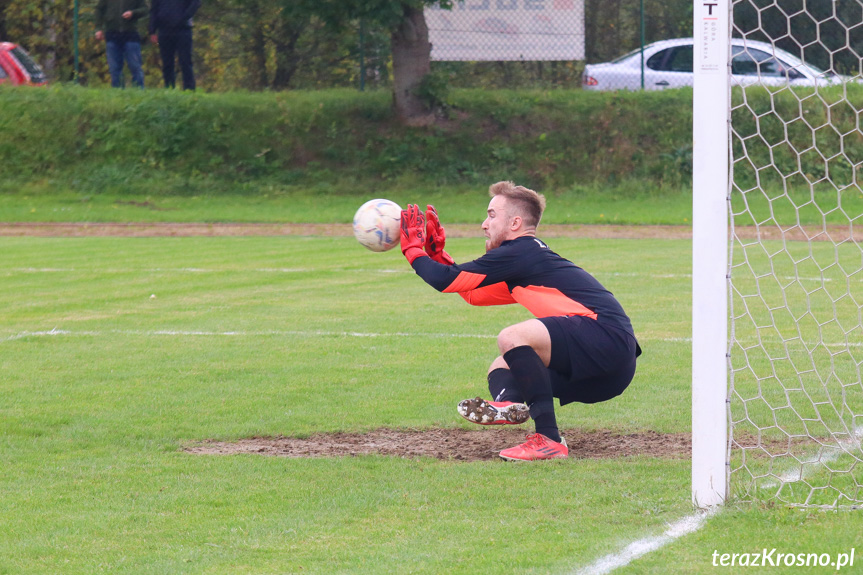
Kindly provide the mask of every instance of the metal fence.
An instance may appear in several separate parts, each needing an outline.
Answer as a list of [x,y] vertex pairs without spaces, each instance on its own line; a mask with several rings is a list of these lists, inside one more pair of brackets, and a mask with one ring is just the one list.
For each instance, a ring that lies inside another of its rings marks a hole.
[[[582,86],[585,67],[614,60],[637,49],[640,57],[615,70],[615,84],[607,86],[589,80],[584,87],[591,89],[641,88],[641,48],[655,41],[680,37],[689,38],[692,34],[692,3],[687,0],[658,1],[654,0],[468,0],[455,4],[451,11],[430,9],[426,11],[432,45],[433,68],[445,72],[451,85],[459,87],[512,88],[574,88]],[[632,64],[638,64],[633,76]]]
[[[692,3],[687,0],[658,1],[654,0],[467,0],[455,5],[451,11],[427,9],[427,17],[432,45],[433,69],[443,71],[453,87],[514,88],[574,88],[582,86],[585,66],[610,61],[655,41],[692,35]],[[641,88],[641,68],[639,64],[634,85],[631,70],[618,69],[615,87]],[[604,89],[602,85],[589,83],[589,89]]]
[[[452,85],[480,85],[490,87],[573,87],[580,84],[586,90],[659,90],[693,85],[692,3],[671,2],[659,3],[648,0],[467,0],[456,3],[452,10],[427,9],[433,59],[448,61],[435,64],[448,73]],[[863,28],[858,26],[863,0],[813,4],[802,12],[800,0],[735,0],[734,5],[734,27],[731,45],[731,69],[734,84],[746,86],[758,82],[768,85],[815,86],[837,83],[838,75],[861,76],[863,47]]]

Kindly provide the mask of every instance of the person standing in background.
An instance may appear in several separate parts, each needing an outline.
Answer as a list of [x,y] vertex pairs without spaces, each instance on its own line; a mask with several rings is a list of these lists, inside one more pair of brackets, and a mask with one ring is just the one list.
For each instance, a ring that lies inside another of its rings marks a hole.
[[175,57],[179,60],[183,81],[183,90],[196,90],[192,58],[192,38],[193,18],[201,4],[201,0],[152,0],[149,28],[150,38],[153,43],[159,45],[165,87],[172,88],[176,86],[175,75]]
[[144,78],[141,51],[141,39],[137,26],[138,20],[147,16],[147,6],[145,0],[99,0],[96,7],[95,19],[96,25],[95,39],[106,42],[106,53],[111,79],[111,87],[120,88],[124,87],[123,69],[125,60],[131,74],[133,83],[140,88],[144,88]]

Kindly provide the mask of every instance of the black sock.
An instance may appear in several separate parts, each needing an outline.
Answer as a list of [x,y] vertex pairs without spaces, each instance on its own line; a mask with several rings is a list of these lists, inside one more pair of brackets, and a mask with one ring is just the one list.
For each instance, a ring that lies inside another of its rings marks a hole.
[[495,402],[511,402],[522,403],[523,400],[510,370],[505,368],[496,368],[488,374],[488,386],[491,396],[490,401]]
[[534,349],[529,346],[518,346],[505,353],[503,357],[509,367],[513,377],[525,402],[530,407],[530,415],[534,420],[537,432],[557,442],[561,440],[558,429],[554,409],[552,388],[548,370]]

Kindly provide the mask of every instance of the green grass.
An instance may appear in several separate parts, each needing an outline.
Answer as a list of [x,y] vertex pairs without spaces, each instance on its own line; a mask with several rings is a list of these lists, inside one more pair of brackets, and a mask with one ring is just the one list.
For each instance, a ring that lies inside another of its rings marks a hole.
[[[732,302],[735,330],[731,353],[734,392],[731,399],[731,412],[738,443],[745,448],[734,452],[731,468],[740,470],[746,481],[742,486],[754,493],[763,489],[762,496],[778,495],[782,501],[832,505],[844,493],[858,499],[862,477],[858,467],[860,438],[863,434],[863,389],[860,385],[859,346],[863,338],[858,302],[863,298],[861,253],[854,243],[762,241],[735,245]],[[793,476],[804,480],[782,486],[777,477]],[[820,469],[819,460],[836,473]]]
[[[397,182],[376,187],[344,188],[327,184],[305,187],[256,182],[254,194],[246,194],[242,184],[212,181],[214,186],[208,193],[190,195],[157,187],[136,193],[111,191],[75,191],[62,181],[36,179],[25,182],[6,181],[0,184],[0,222],[197,222],[350,223],[355,210],[365,201],[374,197],[385,197],[403,205],[420,202],[440,206],[445,223],[476,223],[482,219],[488,204],[488,183],[471,186],[423,186],[411,181]],[[683,188],[661,190],[645,188],[629,182],[613,186],[594,184],[561,189],[544,190],[553,209],[545,216],[544,223],[601,224],[656,224],[691,225],[691,193]],[[208,187],[200,182],[192,186],[199,189]]]
[[[621,572],[633,574],[664,573],[696,574],[720,572],[737,573],[855,573],[859,571],[860,539],[860,528],[863,522],[859,512],[816,512],[770,506],[754,506],[743,508],[729,508],[709,520],[704,528],[640,560]],[[853,568],[848,566],[840,570],[831,565],[815,567],[788,567],[781,563],[777,566],[755,567],[728,567],[714,566],[713,553],[763,554],[766,549],[767,554],[776,549],[772,556],[775,562],[777,554],[830,554],[833,562],[841,552],[848,554],[855,548],[855,560]]]
[[[652,460],[567,462],[532,470],[491,463],[476,464],[369,457],[328,460],[284,460],[255,457],[197,457],[177,452],[185,444],[203,439],[397,427],[460,426],[452,405],[465,394],[480,393],[498,329],[527,315],[520,308],[470,309],[459,299],[435,294],[410,273],[399,253],[371,254],[347,239],[154,239],[6,240],[3,253],[4,279],[2,453],[2,490],[10,504],[3,512],[2,561],[8,572],[89,572],[96,564],[127,572],[394,572],[407,562],[420,572],[469,572],[484,555],[491,571],[566,569],[595,542],[622,530],[633,533],[686,511],[687,462]],[[654,428],[679,431],[687,427],[685,413],[664,416],[657,410],[625,415],[650,393],[636,385],[623,403],[566,410],[562,424],[627,430]],[[543,534],[541,557],[525,556],[495,567],[497,553],[511,546],[512,526],[495,518],[501,514],[518,516],[522,529]],[[567,243],[589,253],[599,276],[615,277],[597,242]],[[682,403],[686,401],[686,372],[655,377],[672,381]],[[453,253],[462,258],[482,246],[466,240],[452,243]],[[605,524],[587,538],[572,523]],[[637,487],[625,478],[630,472],[655,478]],[[634,288],[620,281],[620,292],[637,308]],[[21,333],[52,330],[70,333],[9,339]],[[352,331],[415,336],[348,337]],[[441,367],[439,358],[454,354],[464,359]],[[624,256],[629,246],[624,242],[611,251]],[[503,506],[500,493],[518,494]],[[662,361],[644,369],[663,373]],[[439,334],[489,336],[453,339]],[[187,332],[236,333],[232,335],[194,335]],[[596,481],[616,487],[597,491]]]
[[[568,573],[641,537],[661,534],[667,525],[689,514],[689,461],[643,457],[568,461],[526,466],[373,456],[315,459],[188,455],[181,448],[202,440],[395,428],[469,427],[455,415],[455,401],[484,391],[486,367],[496,354],[495,335],[502,327],[529,317],[520,307],[470,308],[457,296],[437,294],[417,278],[396,251],[378,255],[361,249],[349,238],[280,237],[276,238],[83,238],[69,239],[3,238],[0,253],[0,469],[0,573],[395,573]],[[690,428],[689,241],[554,239],[552,247],[594,273],[625,304],[645,351],[635,380],[624,396],[600,405],[569,405],[559,411],[562,428],[687,432]],[[711,519],[704,529],[626,567],[621,572],[711,572],[712,550],[746,551],[741,542],[829,551],[856,544],[860,516],[740,506]],[[479,240],[451,240],[449,248],[458,261],[479,256]]]
[[[431,203],[441,207],[444,223],[474,223],[481,219],[488,202],[487,188],[492,181],[472,184],[439,185],[408,177],[365,185],[336,181],[302,185],[285,183],[276,178],[263,178],[245,182],[206,175],[183,176],[173,172],[160,173],[139,182],[128,182],[128,175],[106,166],[100,172],[81,175],[66,173],[38,178],[8,178],[0,183],[0,222],[193,222],[350,223],[355,208],[371,197],[385,197],[403,205],[410,203]],[[554,224],[651,224],[691,226],[693,192],[686,186],[658,186],[641,181],[631,180],[614,183],[586,183],[537,189],[548,197],[549,210],[542,221]],[[736,226],[788,229],[799,224],[813,229],[824,225],[849,226],[863,213],[863,195],[855,187],[839,192],[823,186],[813,192],[806,187],[784,190],[777,186],[734,193],[731,207]]]
[[855,185],[838,192],[831,184],[811,186],[803,185],[785,188],[773,185],[741,191],[735,190],[732,196],[731,210],[734,215],[734,223],[738,226],[753,226],[757,225],[769,228],[781,227],[786,229],[795,225],[813,226],[830,225],[850,226],[863,212],[863,193]]

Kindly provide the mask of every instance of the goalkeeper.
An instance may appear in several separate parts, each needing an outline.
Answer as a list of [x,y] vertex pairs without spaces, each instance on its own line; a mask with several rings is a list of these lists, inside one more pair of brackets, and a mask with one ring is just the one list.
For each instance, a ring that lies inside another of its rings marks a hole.
[[434,208],[429,205],[424,215],[417,205],[409,205],[401,217],[401,250],[419,277],[442,293],[457,293],[472,305],[484,306],[520,303],[537,317],[502,329],[497,340],[500,355],[493,361],[488,371],[489,402],[479,398],[462,400],[457,407],[460,414],[472,422],[485,425],[520,424],[533,417],[536,433],[528,435],[526,443],[499,452],[502,459],[527,461],[568,457],[568,448],[557,427],[553,398],[557,397],[562,405],[573,402],[594,403],[608,400],[623,393],[634,376],[637,356],[641,353],[630,321],[617,299],[587,272],[550,250],[535,234],[546,204],[542,194],[510,182],[499,182],[489,187],[491,198],[482,228],[486,237],[486,254],[471,262],[457,265],[444,249],[445,235]]

